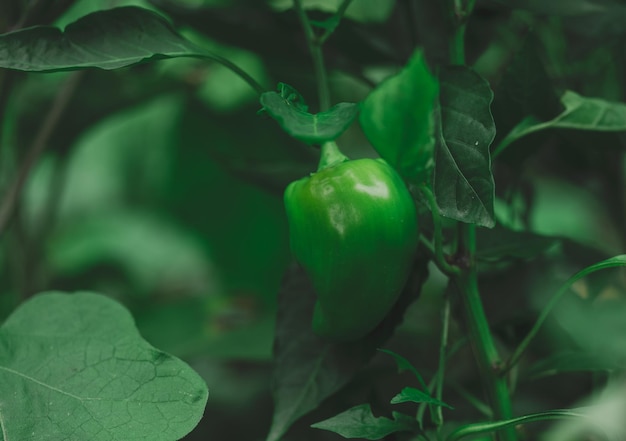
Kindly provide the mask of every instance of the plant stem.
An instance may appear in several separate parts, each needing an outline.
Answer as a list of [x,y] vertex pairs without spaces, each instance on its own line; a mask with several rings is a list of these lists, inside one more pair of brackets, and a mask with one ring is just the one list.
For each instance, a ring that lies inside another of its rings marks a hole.
[[303,28],[306,40],[313,62],[318,92],[320,112],[330,109],[330,90],[320,41],[316,38],[309,20],[303,7],[301,0],[294,0],[293,4]]
[[258,83],[255,79],[242,69],[238,66],[229,60],[221,56],[214,54],[205,52],[207,58],[211,59],[223,65],[232,71],[236,74],[253,88],[257,94],[261,94],[267,91],[266,89]]
[[583,409],[579,410],[575,409],[571,410],[567,409],[561,410],[554,410],[531,414],[504,421],[471,424],[463,426],[452,433],[446,438],[446,441],[457,441],[468,436],[477,435],[483,433],[493,432],[503,428],[540,421],[571,419],[579,419],[584,418],[591,422],[593,421]]
[[55,98],[51,108],[43,122],[38,132],[19,169],[15,179],[6,192],[0,204],[0,235],[5,231],[15,211],[15,207],[32,168],[40,157],[48,143],[49,139],[75,90],[80,78],[82,77],[82,72],[77,72],[70,75]]
[[449,3],[451,13],[450,15],[453,31],[449,49],[449,57],[451,64],[460,65],[464,65],[466,61],[465,58],[465,46],[464,42],[465,38],[465,33],[467,25],[467,19],[471,14],[475,5],[476,0],[468,0],[464,6],[464,0],[451,0]]
[[[445,296],[442,314],[442,333],[439,351],[439,360],[437,374],[435,397],[438,401],[443,402],[443,386],[445,374],[447,353],[450,316],[450,300],[448,296]],[[442,406],[436,406],[433,415],[432,413],[433,423],[437,426],[438,438],[441,439],[441,431],[443,424],[443,415]]]
[[[501,420],[508,420],[512,418],[512,407],[510,395],[505,377],[500,374],[501,360],[495,345],[479,294],[477,269],[475,261],[476,249],[476,226],[472,224],[459,225],[458,235],[459,239],[459,247],[457,251],[457,261],[462,271],[453,277],[454,281],[458,287],[464,308],[469,335],[473,350],[487,395],[495,418]],[[459,65],[465,65],[465,33],[467,21],[473,10],[476,0],[448,0],[449,16],[453,29],[450,45],[449,59],[452,64]],[[514,428],[506,425],[497,437],[502,441],[517,441],[517,436]]]
[[[470,338],[472,346],[486,391],[496,419],[505,420],[512,418],[512,407],[509,393],[505,377],[501,376],[499,372],[501,361],[492,336],[479,293],[477,271],[474,259],[476,247],[475,225],[464,225],[464,235],[462,245],[464,254],[463,259],[467,266],[463,272],[454,278],[459,289],[463,304]],[[500,437],[501,441],[513,441],[517,439],[514,428],[506,427],[501,433]]]
[[451,265],[446,260],[443,249],[443,238],[442,223],[438,205],[437,204],[433,193],[430,188],[424,185],[419,188],[427,201],[432,215],[434,230],[434,245],[435,261],[440,270],[445,274],[450,275],[460,273],[459,268]]
[[326,29],[323,35],[318,38],[318,43],[321,45],[330,37],[335,30],[339,23],[343,17],[347,9],[353,0],[343,0],[342,4],[341,4],[336,12],[333,17],[334,21],[334,25]]

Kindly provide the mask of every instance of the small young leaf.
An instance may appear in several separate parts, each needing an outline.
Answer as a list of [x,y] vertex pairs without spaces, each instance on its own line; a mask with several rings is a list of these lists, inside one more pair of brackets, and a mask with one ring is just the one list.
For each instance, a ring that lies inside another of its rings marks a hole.
[[387,79],[374,89],[363,103],[360,119],[361,126],[365,134],[380,156],[397,169],[402,176],[416,183],[429,181],[432,170],[435,144],[433,112],[439,88],[436,78],[429,72],[422,51],[416,51],[404,69],[398,74]]
[[493,95],[488,83],[468,67],[455,66],[442,69],[440,76],[441,133],[439,134],[434,173],[434,192],[441,212],[444,216],[468,223],[473,223],[480,226],[491,227],[495,226],[494,205],[494,184],[489,147],[495,135],[495,127],[490,110],[490,105]]
[[500,143],[494,151],[494,156],[499,154],[517,140],[532,133],[548,129],[567,129],[608,132],[626,132],[626,103],[612,102],[601,99],[584,97],[572,91],[566,91],[560,99],[566,110],[550,121],[542,122],[531,116],[527,117],[514,127],[511,131]]
[[52,292],[36,296],[23,304],[9,317],[0,329],[0,396],[5,397],[0,408],[0,427],[3,440],[30,440],[35,441],[80,439],[98,441],[121,439],[132,441],[146,440],[173,441],[181,438],[193,429],[202,417],[208,394],[204,381],[185,363],[156,349],[141,338],[128,311],[118,303],[104,296],[86,292],[71,294]]
[[359,111],[359,106],[354,103],[339,103],[327,111],[315,114],[308,113],[303,108],[300,100],[294,102],[290,94],[286,98],[284,91],[279,92],[266,92],[261,94],[260,101],[265,111],[280,124],[283,129],[292,136],[308,144],[318,144],[338,138],[353,122]]
[[391,404],[397,404],[407,402],[421,403],[425,403],[448,408],[453,410],[453,407],[441,401],[418,389],[410,387],[404,387],[401,392],[392,398]]
[[387,354],[392,356],[395,360],[398,367],[398,372],[408,371],[414,374],[419,382],[423,389],[428,389],[426,384],[422,377],[417,370],[407,359],[396,353],[392,351],[383,349],[379,349],[379,351]]
[[395,412],[393,414],[393,419],[382,417],[376,417],[373,415],[369,404],[363,404],[354,407],[331,418],[311,425],[314,428],[331,431],[340,435],[346,438],[358,438],[370,440],[379,440],[393,433],[407,431],[413,431],[419,429],[415,419],[403,414]]

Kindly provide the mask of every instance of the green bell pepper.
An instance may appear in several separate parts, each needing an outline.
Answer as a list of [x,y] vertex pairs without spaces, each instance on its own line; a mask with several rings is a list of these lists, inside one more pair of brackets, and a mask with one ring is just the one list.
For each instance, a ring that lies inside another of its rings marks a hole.
[[320,336],[335,341],[349,341],[358,339],[368,334],[382,321],[397,300],[410,273],[418,240],[417,218],[414,202],[402,179],[393,168],[381,159],[365,159],[351,160],[343,159],[324,166],[316,173],[290,184],[285,193],[285,204],[290,232],[290,242],[293,254],[310,278],[317,295],[312,324],[314,332]]

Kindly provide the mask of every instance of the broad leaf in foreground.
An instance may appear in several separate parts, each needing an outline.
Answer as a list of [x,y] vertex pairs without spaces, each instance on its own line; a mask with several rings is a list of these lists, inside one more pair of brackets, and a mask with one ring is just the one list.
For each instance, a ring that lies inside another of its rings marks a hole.
[[433,113],[439,88],[436,78],[431,74],[421,51],[416,51],[408,63],[401,72],[383,81],[364,101],[360,118],[361,127],[368,139],[383,159],[396,168],[403,177],[417,183],[422,183],[430,180],[434,161],[435,129]]
[[52,292],[36,296],[22,305],[11,315],[0,329],[0,432],[2,441],[84,441],[143,440],[172,441],[180,439],[194,428],[202,417],[208,394],[205,382],[185,363],[156,349],[141,338],[128,311],[118,303],[103,296],[87,292],[72,294]]
[[418,430],[418,425],[415,419],[404,414],[393,412],[393,419],[382,417],[376,417],[373,415],[369,404],[363,404],[354,407],[331,418],[314,424],[310,427],[331,431],[337,433],[345,438],[355,438],[371,440],[379,440],[395,432],[412,431]]
[[609,132],[626,132],[626,103],[606,101],[602,99],[585,97],[571,91],[566,91],[560,99],[566,109],[553,119],[543,122],[532,116],[526,118],[516,125],[497,147],[494,151],[494,156],[499,154],[517,140],[532,133],[548,129],[564,129]]
[[480,226],[491,227],[495,226],[494,205],[494,181],[491,169],[491,161],[489,147],[495,136],[495,126],[490,110],[493,94],[487,82],[475,72],[465,66],[453,66],[441,70],[440,81],[441,130],[438,141],[433,182],[436,199],[441,212],[444,216],[468,223],[473,223]]

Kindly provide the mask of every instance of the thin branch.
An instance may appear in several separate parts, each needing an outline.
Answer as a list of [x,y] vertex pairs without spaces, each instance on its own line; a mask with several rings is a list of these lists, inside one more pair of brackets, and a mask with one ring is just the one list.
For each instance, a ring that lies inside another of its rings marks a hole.
[[31,170],[45,149],[53,132],[74,92],[82,75],[81,71],[70,75],[55,98],[51,108],[43,122],[30,148],[19,169],[15,179],[6,192],[0,204],[0,235],[4,232],[8,226],[15,212],[15,208]]

